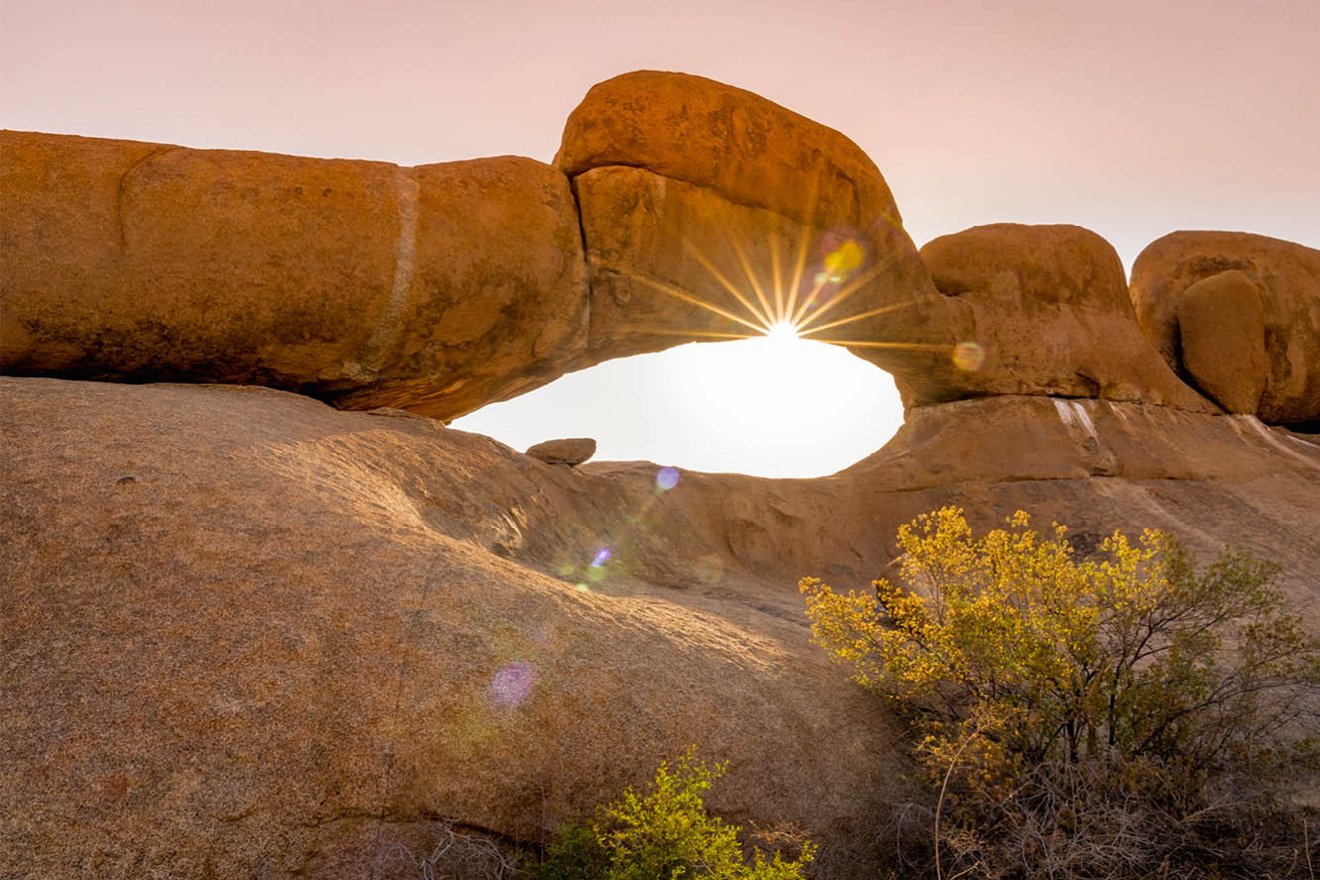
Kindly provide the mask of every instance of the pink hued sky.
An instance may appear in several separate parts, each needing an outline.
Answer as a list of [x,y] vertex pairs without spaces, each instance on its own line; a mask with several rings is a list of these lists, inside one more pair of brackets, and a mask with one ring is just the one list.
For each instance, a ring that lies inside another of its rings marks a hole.
[[1248,230],[1320,247],[1320,0],[1121,0],[1117,2],[918,0],[576,2],[271,0],[218,2],[183,0],[0,0],[0,127],[416,164],[507,153],[551,159],[566,116],[592,83],[637,68],[682,70],[737,84],[840,130],[858,142],[885,172],[916,243],[975,224],[998,221],[1078,223],[1113,241],[1127,264],[1149,240],[1181,227]]

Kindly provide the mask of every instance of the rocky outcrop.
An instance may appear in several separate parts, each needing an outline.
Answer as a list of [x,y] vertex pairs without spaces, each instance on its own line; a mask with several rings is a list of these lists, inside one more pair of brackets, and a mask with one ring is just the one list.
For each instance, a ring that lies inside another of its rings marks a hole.
[[905,792],[902,737],[893,720],[810,644],[795,580],[819,574],[839,588],[864,588],[892,559],[895,526],[940,504],[961,503],[979,529],[1019,508],[1066,523],[1079,547],[1093,546],[1114,529],[1169,528],[1203,554],[1230,540],[1277,562],[1295,607],[1320,628],[1312,574],[1320,554],[1320,450],[1313,438],[1267,427],[1251,416],[1212,416],[1137,404],[1013,395],[918,408],[886,449],[836,477],[791,481],[686,472],[658,484],[656,466],[639,463],[546,467],[490,440],[419,418],[336,411],[304,397],[267,389],[0,379],[5,455],[0,457],[0,638],[5,667],[0,683],[0,877],[66,878],[72,865],[101,877],[186,876],[405,880],[437,840],[437,819],[535,845],[557,824],[650,777],[657,761],[695,744],[704,757],[732,761],[710,803],[733,820],[768,830],[805,829],[822,843],[819,878],[866,877],[877,825]]
[[905,230],[887,184],[873,162],[847,137],[744,90],[692,75],[645,71],[622,75],[594,86],[568,119],[555,164],[572,177],[579,202],[592,289],[592,325],[589,361],[665,348],[689,338],[715,339],[754,335],[775,323],[791,323],[811,338],[837,343],[894,373],[909,401],[948,399],[952,352],[964,337],[964,316],[936,293]]
[[[1320,252],[1256,236],[1181,232],[1152,244],[1135,266],[1130,301],[1113,248],[1079,227],[990,225],[935,239],[917,255],[879,170],[848,138],[745,91],[684,74],[637,72],[595,86],[569,120],[555,166],[510,156],[413,168],[13,132],[0,135],[0,372],[53,378],[0,378],[0,841],[0,876],[398,878],[413,877],[444,823],[531,845],[690,747],[731,764],[711,806],[768,834],[805,832],[821,841],[820,880],[874,874],[875,831],[908,786],[900,726],[811,647],[795,582],[806,574],[862,589],[894,560],[894,529],[917,514],[954,502],[982,529],[1020,508],[1064,523],[1083,552],[1116,529],[1169,529],[1202,555],[1231,541],[1280,564],[1284,587],[1312,630],[1320,628],[1313,573],[1320,558],[1320,447],[1314,437],[1262,423],[1320,418]],[[447,419],[597,361],[695,340],[752,334],[781,319],[894,371],[910,408],[906,425],[886,448],[842,473],[818,480],[766,480],[588,460],[594,440],[550,441],[523,454],[405,410]]]
[[940,293],[953,299],[970,314],[968,336],[977,347],[965,369],[953,375],[964,397],[997,394],[1041,394],[1060,397],[1137,401],[1176,406],[1194,411],[1214,411],[1210,405],[1178,379],[1140,332],[1129,296],[1123,266],[1114,248],[1100,236],[1081,227],[1065,225],[1033,226],[1003,223],[976,227],[932,240],[919,251]]
[[[807,640],[792,578],[825,563],[820,550],[794,560],[767,530],[778,508],[797,518],[808,512],[769,481],[688,474],[660,493],[654,467],[547,467],[483,436],[447,429],[427,418],[340,412],[298,395],[255,388],[115,384],[4,378],[0,382],[5,454],[0,457],[0,639],[5,663],[0,682],[0,877],[67,878],[70,863],[101,877],[416,878],[418,867],[395,850],[400,840],[428,854],[427,825],[441,819],[535,845],[564,822],[650,778],[657,761],[696,745],[703,756],[732,762],[711,803],[734,816],[786,831],[798,826],[835,841],[839,856],[866,841],[884,801],[902,791],[903,757],[889,745],[900,733],[878,705],[850,685]],[[783,565],[768,593],[748,572]],[[810,504],[823,512],[829,495],[818,490]]]
[[891,192],[874,162],[846,136],[746,90],[698,76],[672,72],[638,71],[617,76],[593,86],[568,119],[554,164],[572,177],[598,167],[623,166],[643,168],[654,174],[713,191],[735,204],[767,209],[804,225],[829,228],[844,224],[865,231],[876,225],[899,226],[901,222]]
[[303,391],[358,408],[401,406],[445,419],[529,389],[561,374],[586,342],[586,282],[575,204],[564,176],[531,159],[504,157],[405,169],[383,163],[316,159],[3,131],[0,135],[0,262],[6,267],[0,297],[0,371],[12,374],[57,375],[126,381],[176,380],[264,384]]
[[1228,412],[1256,414],[1270,377],[1270,364],[1266,345],[1263,298],[1259,289],[1244,272],[1228,270],[1197,281],[1182,292],[1177,306],[1178,344],[1182,366],[1196,384]]
[[1303,422],[1320,418],[1320,251],[1290,242],[1244,233],[1222,232],[1176,232],[1155,241],[1140,254],[1132,267],[1131,294],[1141,327],[1169,364],[1233,412],[1253,412],[1269,423]]
[[[1133,326],[1117,256],[1101,238],[1074,227],[988,226],[942,237],[918,252],[902,227],[890,190],[873,162],[845,136],[741,89],[681,73],[638,72],[598,84],[569,117],[555,167],[512,156],[407,168],[380,163],[314,159],[4,132],[0,257],[10,269],[0,290],[0,372],[112,380],[252,383],[299,391],[350,409],[397,408],[449,419],[600,361],[682,344],[755,335],[782,321],[810,338],[838,344],[893,373],[908,407],[995,394],[1032,394],[1142,401],[1203,411],[1214,407],[1162,365]],[[1259,333],[1227,358],[1219,356],[1233,333],[1223,296],[1187,305],[1190,361],[1170,361],[1221,406],[1275,420],[1314,418],[1317,389],[1309,249],[1277,244],[1249,281],[1261,287],[1264,334],[1288,338],[1259,390]]]

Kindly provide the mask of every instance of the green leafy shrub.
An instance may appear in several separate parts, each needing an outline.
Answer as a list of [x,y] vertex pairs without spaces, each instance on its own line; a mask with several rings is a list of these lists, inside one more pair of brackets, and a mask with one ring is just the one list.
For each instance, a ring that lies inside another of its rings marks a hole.
[[724,772],[726,764],[708,767],[690,751],[671,766],[666,761],[659,765],[653,783],[644,793],[628,788],[619,800],[599,809],[591,823],[562,828],[550,846],[539,873],[541,880],[684,880],[702,878],[713,880],[800,880],[815,848],[807,842],[797,860],[785,861],[778,852],[770,859],[757,848],[750,864],[745,863],[738,828],[708,814],[704,804],[704,795]]
[[1079,560],[1060,525],[1040,536],[1021,511],[984,537],[974,537],[960,508],[946,507],[899,529],[898,583],[877,579],[873,594],[839,593],[812,577],[800,582],[815,641],[851,670],[855,681],[888,697],[911,722],[917,735],[916,752],[933,797],[933,867],[988,877],[1104,878],[1162,876],[1180,865],[1181,876],[1270,876],[1305,866],[1302,819],[1280,794],[1284,778],[1313,768],[1320,647],[1285,610],[1273,567],[1241,552],[1227,552],[1201,572],[1168,534],[1146,531],[1135,543],[1116,531],[1091,559]]

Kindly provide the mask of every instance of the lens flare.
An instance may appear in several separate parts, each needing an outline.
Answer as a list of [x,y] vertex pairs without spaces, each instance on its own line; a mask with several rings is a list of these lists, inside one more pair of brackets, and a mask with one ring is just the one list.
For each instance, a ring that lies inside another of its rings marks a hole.
[[658,487],[664,491],[668,491],[674,488],[678,484],[680,476],[678,468],[668,467],[661,467],[657,474],[656,481]]
[[860,267],[866,259],[866,252],[863,246],[850,237],[825,255],[823,262],[825,271],[831,279],[837,283],[845,280],[847,276]]
[[535,686],[536,669],[530,662],[520,660],[500,668],[491,678],[487,689],[490,700],[495,704],[503,708],[515,708],[527,700]]
[[595,556],[591,564],[591,568],[599,568],[602,566],[611,558],[612,554],[609,548],[601,548]]
[[767,331],[766,336],[771,339],[777,341],[789,341],[797,339],[799,335],[796,327],[792,324],[786,321],[780,321],[771,325]]
[[980,370],[985,360],[985,352],[981,345],[974,341],[966,341],[958,344],[954,349],[952,355],[952,361],[957,368],[966,372],[975,372]]

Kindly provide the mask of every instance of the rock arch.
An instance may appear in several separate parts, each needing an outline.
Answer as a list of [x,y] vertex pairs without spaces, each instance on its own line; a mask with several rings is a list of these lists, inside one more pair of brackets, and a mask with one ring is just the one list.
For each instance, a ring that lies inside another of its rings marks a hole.
[[840,344],[894,374],[908,406],[999,394],[1027,394],[1139,401],[1213,413],[1220,408],[1183,382],[1141,334],[1114,248],[1078,227],[995,225],[941,237],[917,253],[883,177],[869,157],[845,136],[748,92],[696,76],[642,70],[595,85],[569,119],[554,165],[508,156],[405,168],[378,162],[316,159],[18,132],[1,136],[5,283],[0,302],[0,373],[113,380],[254,383],[303,392],[353,410],[392,406],[448,420],[608,359],[702,339],[745,335],[776,319],[806,322],[813,337]]

